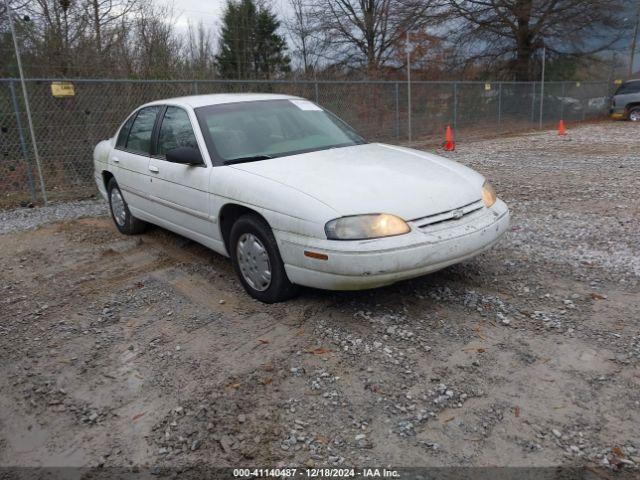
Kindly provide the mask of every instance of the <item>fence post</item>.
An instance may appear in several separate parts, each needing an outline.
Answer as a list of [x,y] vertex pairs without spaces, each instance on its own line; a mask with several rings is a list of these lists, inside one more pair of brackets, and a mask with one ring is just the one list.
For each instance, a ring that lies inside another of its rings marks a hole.
[[197,80],[194,80],[193,85],[193,90],[195,95],[198,95],[199,93],[198,88],[198,84]]
[[535,123],[535,104],[536,88],[536,84],[535,80],[532,84],[531,105],[531,116],[530,123],[533,124]]
[[318,103],[319,103],[319,88],[318,83],[316,80],[314,84],[315,94],[315,102]]
[[15,112],[17,128],[19,133],[20,145],[24,161],[32,202],[36,203],[36,196],[34,183],[30,164],[28,158],[28,151],[26,145],[26,141],[24,137],[20,116],[20,111],[15,90],[14,81],[10,79],[9,83],[10,91],[13,107]]
[[502,82],[499,82],[498,87],[498,128],[499,132],[501,130],[502,118]]
[[399,83],[395,81],[395,122],[396,138],[400,138],[400,130],[399,109]]
[[412,102],[410,72],[410,68],[408,69],[407,92],[407,122],[408,140],[412,142]]
[[458,90],[458,86],[457,82],[454,81],[453,88],[453,126],[454,134],[457,130],[457,118],[458,100],[457,96]]
[[541,86],[540,91],[540,103],[539,124],[539,128],[542,129],[543,125],[544,103],[545,81],[546,52],[546,47],[543,47],[542,58]]

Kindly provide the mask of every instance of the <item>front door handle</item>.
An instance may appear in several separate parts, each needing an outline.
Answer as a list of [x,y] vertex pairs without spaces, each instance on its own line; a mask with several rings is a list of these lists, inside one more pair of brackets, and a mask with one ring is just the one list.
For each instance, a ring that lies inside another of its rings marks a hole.
[[149,171],[150,171],[154,173],[158,173],[159,172],[159,168],[153,165],[151,165],[148,167]]
[[116,157],[112,157],[112,161],[116,163],[119,163],[120,160]]

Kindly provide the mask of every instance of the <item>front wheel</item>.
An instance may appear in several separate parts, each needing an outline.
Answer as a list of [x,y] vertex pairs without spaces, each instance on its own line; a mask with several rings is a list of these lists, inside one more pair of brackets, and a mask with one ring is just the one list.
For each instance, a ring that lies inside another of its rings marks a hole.
[[263,220],[254,215],[244,215],[233,224],[230,234],[229,249],[234,268],[241,282],[247,293],[256,299],[266,303],[274,303],[284,301],[296,295],[298,288],[289,281],[284,268],[284,264],[280,256],[276,241],[270,228]]
[[112,217],[116,226],[121,233],[128,235],[138,234],[143,232],[149,227],[147,223],[133,216],[130,212],[127,204],[115,179],[111,178],[108,183],[107,188],[110,209]]
[[640,120],[640,107],[634,107],[629,111],[629,115],[628,117],[630,121],[635,122],[639,122]]

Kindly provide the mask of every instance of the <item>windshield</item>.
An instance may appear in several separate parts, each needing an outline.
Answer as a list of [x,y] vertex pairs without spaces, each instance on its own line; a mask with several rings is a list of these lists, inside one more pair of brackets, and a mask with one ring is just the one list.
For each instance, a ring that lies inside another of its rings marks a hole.
[[222,163],[227,164],[267,159],[326,149],[350,146],[365,143],[363,139],[350,127],[332,114],[324,110],[310,101],[298,99],[282,99],[213,105],[196,109],[197,116],[210,153]]

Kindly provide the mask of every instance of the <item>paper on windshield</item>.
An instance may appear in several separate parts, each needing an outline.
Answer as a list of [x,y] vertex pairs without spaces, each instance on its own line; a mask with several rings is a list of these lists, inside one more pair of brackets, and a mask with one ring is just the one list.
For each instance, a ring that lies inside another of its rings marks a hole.
[[302,110],[315,111],[322,111],[322,109],[313,103],[309,101],[305,100],[290,100],[291,104],[292,103]]

